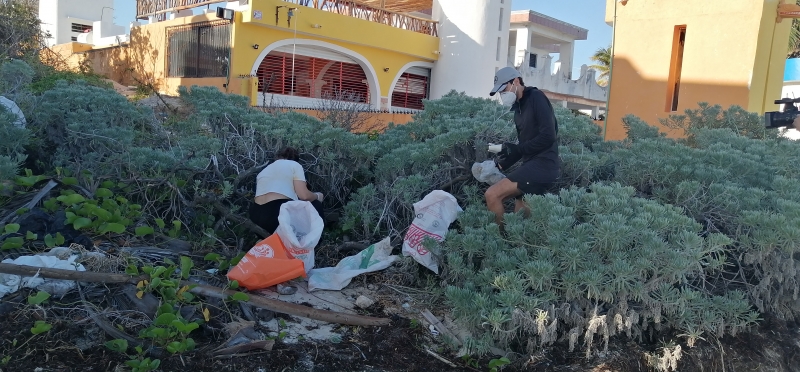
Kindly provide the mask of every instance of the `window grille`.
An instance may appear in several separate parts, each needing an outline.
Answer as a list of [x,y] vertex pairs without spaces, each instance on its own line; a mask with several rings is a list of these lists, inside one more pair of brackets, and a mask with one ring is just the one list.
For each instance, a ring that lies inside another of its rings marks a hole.
[[414,109],[423,109],[423,100],[428,98],[429,81],[427,76],[418,75],[409,73],[403,73],[393,89],[391,103],[392,107],[398,107]]
[[292,53],[276,50],[269,53],[260,64],[257,72],[259,92],[314,98],[329,99],[370,104],[370,91],[367,78],[361,66],[356,63],[317,57],[306,55],[294,54],[294,64]]
[[72,32],[81,33],[89,32],[93,30],[93,26],[75,23],[71,23],[71,30]]
[[230,38],[230,23],[226,20],[219,20],[166,28],[168,46],[167,63],[168,77],[175,77],[200,78],[207,77],[227,77],[229,68],[231,47]]

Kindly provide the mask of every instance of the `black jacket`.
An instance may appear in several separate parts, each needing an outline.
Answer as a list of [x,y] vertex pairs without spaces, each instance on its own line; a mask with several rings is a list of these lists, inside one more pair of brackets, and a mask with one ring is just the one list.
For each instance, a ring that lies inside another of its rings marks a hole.
[[524,163],[533,160],[547,168],[560,168],[560,163],[558,149],[559,144],[558,137],[558,125],[552,105],[543,92],[534,87],[525,87],[522,97],[510,108],[514,113],[514,120],[519,140],[518,153],[513,157],[506,159],[506,169],[521,159]]

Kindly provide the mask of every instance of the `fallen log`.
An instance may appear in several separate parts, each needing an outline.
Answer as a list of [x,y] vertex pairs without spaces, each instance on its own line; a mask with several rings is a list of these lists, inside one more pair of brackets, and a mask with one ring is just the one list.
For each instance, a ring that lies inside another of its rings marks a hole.
[[110,273],[46,268],[25,265],[21,265],[6,263],[0,263],[0,273],[16,275],[27,277],[38,276],[42,278],[79,281],[82,282],[105,283],[137,283],[142,280],[149,279],[147,276],[133,276],[122,273]]
[[[335,312],[326,310],[316,309],[310,307],[255,295],[248,293],[249,299],[244,302],[253,306],[282,313],[333,323],[362,326],[380,326],[389,325],[390,320],[385,318],[380,318]],[[203,285],[188,281],[184,281],[180,284],[194,286],[189,292],[199,295],[224,299],[237,293],[238,291]]]
[[[333,323],[361,326],[381,326],[390,324],[390,319],[348,314],[319,309],[246,293],[248,300],[244,302],[256,307],[290,315],[298,316]],[[125,274],[69,270],[0,263],[0,273],[32,277],[37,275],[42,278],[68,280],[83,282],[108,283],[136,283],[148,277],[144,276],[133,276]],[[190,291],[195,294],[222,299],[226,299],[239,292],[233,290],[199,284],[189,281],[182,281],[182,285],[194,286]]]

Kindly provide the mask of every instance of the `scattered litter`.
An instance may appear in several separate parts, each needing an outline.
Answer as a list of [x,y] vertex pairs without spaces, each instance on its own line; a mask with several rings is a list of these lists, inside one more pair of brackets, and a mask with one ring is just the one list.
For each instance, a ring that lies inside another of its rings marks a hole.
[[431,323],[428,328],[431,333],[434,337],[439,335],[439,331],[437,331],[436,327],[434,327]]
[[326,268],[314,269],[309,272],[308,286],[310,291],[319,290],[340,290],[347,286],[355,276],[365,273],[377,271],[384,269],[388,267],[400,257],[391,254],[392,249],[390,237],[387,237],[378,243],[371,245],[354,256],[350,256],[343,259],[333,268]]
[[[75,287],[75,281],[62,280],[44,279],[37,276],[26,278],[17,275],[5,274],[0,274],[0,299],[7,294],[16,292],[21,287],[32,288],[46,292],[53,296],[58,297],[62,296]],[[62,247],[54,253],[45,253],[50,255],[21,256],[13,260],[9,259],[3,260],[2,263],[31,266],[42,268],[50,268],[70,270],[85,271],[84,266],[75,262],[80,257],[77,255],[69,255],[63,259],[56,256],[56,254],[64,254],[63,249],[70,250]]]
[[459,338],[435,316],[427,309],[425,309],[420,312],[426,320],[430,323],[429,329],[431,329],[432,334],[434,330],[438,330],[435,334],[443,333],[446,337],[450,339],[458,345],[461,345],[461,342]]

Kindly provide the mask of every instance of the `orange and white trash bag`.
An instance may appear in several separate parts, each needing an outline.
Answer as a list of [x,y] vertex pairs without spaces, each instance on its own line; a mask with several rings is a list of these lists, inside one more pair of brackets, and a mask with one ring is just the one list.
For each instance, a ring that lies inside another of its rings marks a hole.
[[275,233],[259,242],[249,250],[236,266],[229,271],[227,275],[230,280],[236,280],[240,286],[252,290],[262,289],[300,277],[306,277],[307,272],[313,268],[314,262],[314,250],[320,239],[324,224],[320,216],[309,202],[301,201],[291,201],[281,205],[279,217],[279,226]]

